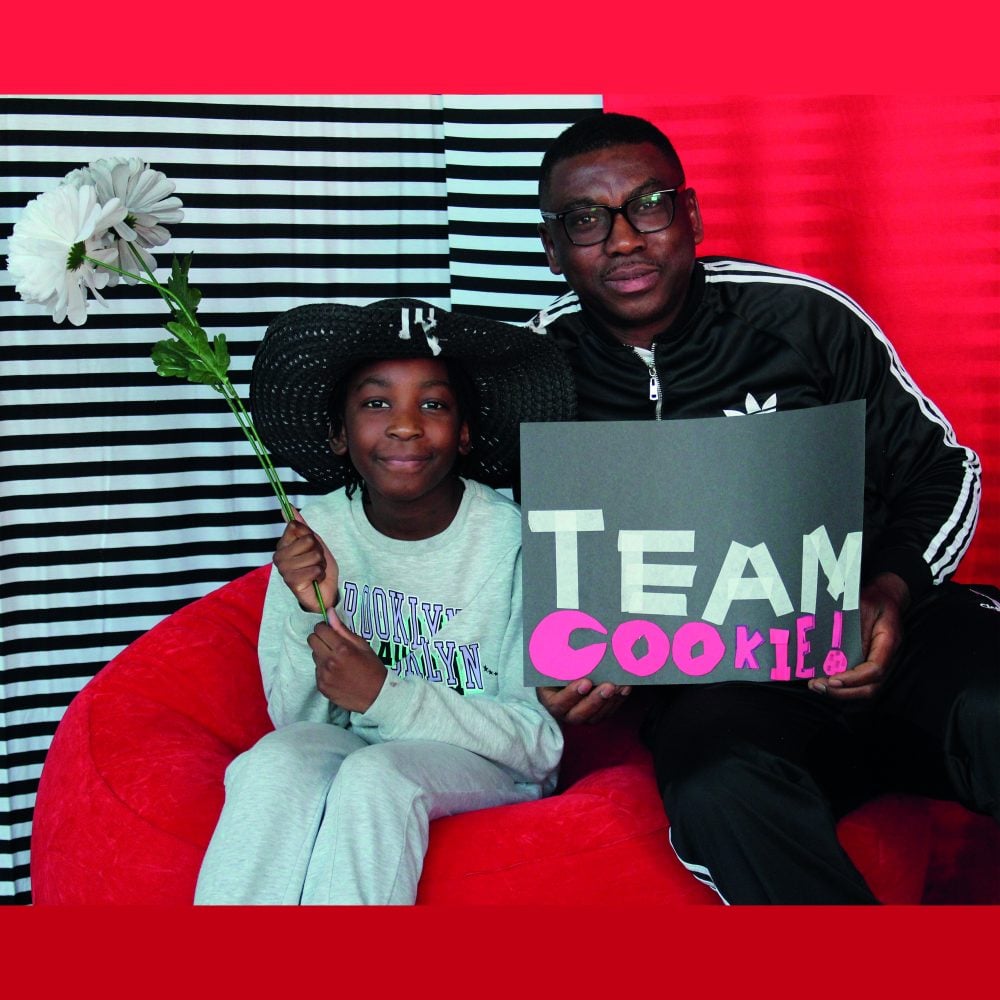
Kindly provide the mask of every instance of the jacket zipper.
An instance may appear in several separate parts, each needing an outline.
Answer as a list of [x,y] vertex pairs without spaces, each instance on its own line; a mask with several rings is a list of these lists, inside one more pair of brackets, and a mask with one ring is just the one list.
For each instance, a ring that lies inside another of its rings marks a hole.
[[655,402],[655,420],[661,420],[662,396],[658,373],[654,362],[648,360],[640,353],[636,349],[635,353],[647,368],[649,373],[649,400]]

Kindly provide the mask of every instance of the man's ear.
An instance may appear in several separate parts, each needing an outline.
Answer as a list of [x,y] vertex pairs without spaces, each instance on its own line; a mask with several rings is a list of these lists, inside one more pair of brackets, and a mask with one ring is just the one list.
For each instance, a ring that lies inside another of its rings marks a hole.
[[696,194],[694,189],[687,189],[687,210],[693,236],[694,244],[697,245],[702,242],[704,233],[702,220]]
[[339,457],[346,456],[348,449],[345,428],[342,427],[339,432],[335,434],[331,434],[329,441],[332,452]]
[[468,422],[463,420],[459,431],[458,454],[464,456],[469,453],[471,446],[471,437]]
[[546,223],[543,222],[538,224],[538,230],[545,253],[550,271],[554,274],[558,275],[562,274],[562,269],[557,257],[554,243]]

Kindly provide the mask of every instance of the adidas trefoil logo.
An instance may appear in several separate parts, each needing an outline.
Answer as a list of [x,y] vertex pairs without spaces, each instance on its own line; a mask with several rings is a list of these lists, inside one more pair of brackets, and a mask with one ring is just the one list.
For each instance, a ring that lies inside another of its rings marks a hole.
[[759,403],[751,393],[748,393],[744,400],[745,410],[733,409],[724,409],[724,415],[731,417],[757,414],[760,413],[772,413],[776,412],[777,402],[776,393],[769,396],[763,403]]

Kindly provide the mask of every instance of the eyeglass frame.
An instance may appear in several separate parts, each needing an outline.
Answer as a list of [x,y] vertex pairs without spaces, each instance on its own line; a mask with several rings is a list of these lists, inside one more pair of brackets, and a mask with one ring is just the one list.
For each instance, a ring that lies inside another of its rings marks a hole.
[[[685,190],[686,185],[683,181],[675,187],[646,192],[635,195],[616,206],[596,204],[590,205],[582,205],[557,213],[540,210],[541,217],[547,221],[561,221],[563,230],[572,245],[583,247],[599,245],[607,240],[613,231],[616,217],[621,215],[637,234],[645,235],[666,230],[672,225],[676,218],[676,203],[678,194]],[[590,209],[602,209],[609,212],[611,217],[608,232],[604,237],[591,243],[575,243],[566,225],[565,219],[568,215]],[[634,202],[658,194],[669,194],[671,198],[671,219],[666,225],[650,230],[640,230],[628,215],[628,206]]]

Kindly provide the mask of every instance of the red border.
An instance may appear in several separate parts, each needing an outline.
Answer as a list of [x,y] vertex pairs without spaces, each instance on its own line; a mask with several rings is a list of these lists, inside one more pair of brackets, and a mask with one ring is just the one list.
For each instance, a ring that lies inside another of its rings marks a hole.
[[36,4],[21,3],[4,12],[5,53],[0,76],[3,91],[22,93],[477,93],[481,92],[836,93],[989,93],[997,88],[996,29],[1000,15],[988,0],[964,0],[927,12],[908,3],[843,0],[824,9],[795,0],[715,0],[709,5],[626,6],[582,0],[570,4],[509,0],[487,4],[479,12],[465,0],[436,0],[429,4],[387,0],[377,4],[305,0],[280,8],[230,5],[229,10],[194,0],[172,0],[170,4],[96,8],[66,3],[63,15],[47,6],[43,24]]
[[[668,5],[651,14],[647,5],[550,4],[505,0],[474,16],[467,0],[434,3],[316,4],[309,0],[285,8],[281,24],[271,8],[247,6],[216,14],[208,4],[177,0],[165,5],[93,8],[91,28],[80,5],[66,5],[64,14],[26,2],[4,12],[5,50],[0,87],[6,93],[643,93],[986,93],[997,91],[996,11],[985,2],[959,2],[928,14],[909,4],[849,0],[809,14],[800,0],[750,4],[719,0],[708,5]],[[0,981],[11,996],[51,996],[58,990],[100,989],[104,996],[283,995],[299,987],[384,993],[393,986],[417,994],[534,997],[547,990],[628,997],[636,991],[696,989],[707,997],[765,991],[773,995],[871,995],[878,986],[902,995],[959,994],[993,979],[1000,909],[783,909],[597,910],[419,909],[404,911],[54,910],[0,908],[0,935],[7,958]],[[595,870],[592,877],[614,880],[614,871]]]
[[813,997],[875,996],[879,987],[901,996],[967,995],[995,979],[995,943],[1000,926],[1000,908],[671,908],[520,909],[486,907],[426,909],[261,909],[31,908],[0,910],[0,936],[5,948],[4,988],[11,996],[44,997],[99,990],[103,997],[154,998],[293,995],[297,989],[323,990],[326,996],[361,990],[378,995],[534,998],[548,994],[627,997],[652,990],[663,995]]

